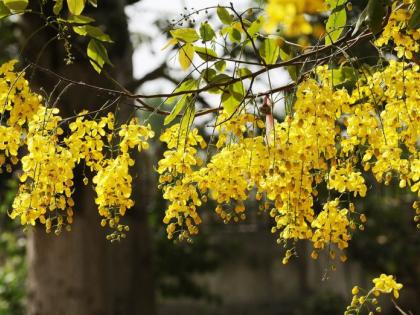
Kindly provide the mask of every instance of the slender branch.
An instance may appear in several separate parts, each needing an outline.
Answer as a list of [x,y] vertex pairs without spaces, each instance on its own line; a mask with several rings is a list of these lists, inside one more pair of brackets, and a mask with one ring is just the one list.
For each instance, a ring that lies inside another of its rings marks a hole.
[[[339,55],[358,43],[373,36],[371,32],[366,31],[352,38],[349,32],[334,44],[334,46],[320,46],[304,53],[289,60],[264,66],[263,68],[240,78],[233,78],[226,82],[208,84],[198,89],[174,92],[170,93],[148,94],[133,94],[125,89],[124,91],[101,87],[80,81],[76,81],[65,77],[50,70],[34,63],[30,64],[33,67],[56,77],[65,82],[75,85],[91,89],[114,96],[119,96],[131,99],[135,99],[139,104],[133,105],[138,109],[150,111],[167,116],[169,112],[157,109],[144,102],[145,99],[164,98],[189,94],[198,94],[214,88],[224,88],[237,82],[247,79],[253,80],[259,76],[271,70],[291,65],[301,64],[302,59],[307,63],[310,62],[321,63],[335,55]],[[305,75],[302,75],[299,80],[280,87],[274,88],[258,94],[259,96],[266,95],[291,89],[303,79]],[[317,56],[321,53],[337,47],[341,49],[323,58],[310,60],[311,57]],[[196,116],[200,116],[220,110],[211,108],[197,112]],[[149,78],[156,76],[159,71],[160,67],[149,73]],[[342,43],[346,47],[339,47]]]
[[234,8],[232,1],[230,4],[231,11],[232,10],[239,20],[242,28],[244,31],[253,48],[255,54],[261,63],[262,65],[266,66],[266,63],[264,59],[262,58],[261,57],[255,43],[254,39],[250,35],[247,30],[245,25],[244,24],[242,17]]

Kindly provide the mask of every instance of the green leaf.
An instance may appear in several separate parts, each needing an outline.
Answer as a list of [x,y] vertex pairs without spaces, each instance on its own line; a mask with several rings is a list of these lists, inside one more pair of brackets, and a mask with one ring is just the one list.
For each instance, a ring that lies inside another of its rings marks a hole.
[[54,5],[53,8],[53,12],[55,15],[59,15],[63,7],[63,0],[56,0]]
[[329,45],[337,41],[342,33],[346,24],[347,20],[347,16],[346,9],[344,8],[340,10],[332,13],[329,17],[326,24],[326,30],[327,34],[325,40],[325,45]]
[[11,11],[5,6],[3,2],[0,2],[0,19],[1,19],[10,15],[11,13]]
[[[225,74],[218,74],[214,76],[213,76],[210,81],[209,84],[214,85],[216,85],[229,82],[229,81],[233,79],[229,76]],[[219,94],[223,92],[223,88],[221,87],[214,87],[210,89],[207,92],[215,94]]]
[[241,33],[237,28],[231,27],[229,31],[229,39],[233,42],[241,42],[241,37],[242,39]]
[[203,42],[211,41],[216,35],[212,27],[206,22],[202,23],[201,23],[199,31],[200,31],[200,35]]
[[106,34],[98,27],[90,25],[85,25],[81,26],[74,26],[73,28],[74,32],[82,36],[89,36],[103,42],[113,42],[111,38]]
[[272,64],[276,63],[280,53],[280,48],[277,43],[277,39],[268,38],[266,39],[265,39],[261,46],[259,50],[260,55],[267,64]]
[[198,55],[199,57],[205,61],[209,61],[214,60],[217,58],[217,55],[215,51],[209,48],[205,47],[194,46],[195,51]]
[[173,38],[187,43],[191,43],[196,41],[200,38],[195,29],[191,28],[182,28],[178,29],[172,30],[170,32]]
[[420,0],[416,0],[416,5],[415,10],[413,13],[413,14],[408,22],[408,28],[412,29],[416,29],[420,28]]
[[250,69],[246,68],[241,68],[237,69],[237,73],[240,78],[247,77],[251,75],[252,75],[252,73]]
[[192,63],[195,51],[194,46],[190,43],[188,43],[186,44],[180,48],[179,55],[179,61],[182,69],[184,70],[188,69],[191,64]]
[[183,141],[188,134],[190,128],[193,123],[195,114],[195,104],[191,101],[188,107],[187,107],[185,112],[181,120],[180,129],[180,136],[185,138],[180,141]]
[[233,19],[233,18],[229,13],[227,9],[222,7],[218,6],[217,10],[217,14],[220,20],[223,24],[229,25],[232,23]]
[[[280,49],[280,56],[283,61],[286,61],[292,59],[295,55],[294,51],[291,48],[291,47],[283,42],[283,43]],[[286,67],[290,76],[293,80],[296,80],[298,76],[298,67],[296,66],[291,65],[291,66]]]
[[239,81],[229,86],[228,89],[223,92],[221,99],[223,107],[228,114],[231,115],[234,113],[243,100],[245,93],[244,87],[242,81]]
[[223,60],[219,60],[219,61],[215,63],[215,67],[218,71],[223,72],[225,71],[226,67],[226,62]]
[[245,90],[242,81],[238,81],[228,87],[229,91],[234,98],[239,101],[242,101],[245,95]]
[[173,108],[171,112],[168,116],[165,117],[164,121],[164,125],[166,125],[172,122],[177,116],[184,108],[187,105],[191,103],[192,99],[191,94],[186,94],[188,95],[183,95]]
[[293,52],[291,50],[289,45],[285,45],[280,48],[280,56],[281,60],[286,61],[291,59],[292,57],[293,59]]
[[373,34],[375,34],[379,33],[382,29],[382,25],[383,19],[386,14],[386,10],[383,4],[383,0],[369,0],[367,7],[367,20],[369,27]]
[[87,49],[87,54],[94,69],[100,74],[105,63],[112,65],[111,61],[109,59],[107,51],[104,45],[100,42],[92,38],[89,42]]
[[[197,89],[198,85],[198,81],[194,79],[187,79],[187,80],[181,83],[173,92],[174,93],[180,92],[193,90]],[[165,102],[165,104],[170,104],[174,102],[174,100],[179,96],[172,96],[174,97],[169,97]]]
[[347,1],[348,0],[327,0],[325,1],[331,11],[332,10],[336,8],[336,7],[344,5]]
[[12,11],[22,11],[26,9],[28,5],[29,1],[27,0],[3,0],[4,5],[9,9]]
[[264,24],[264,16],[260,15],[255,21],[254,20],[247,30],[248,34],[252,37],[258,33],[261,29]]
[[68,8],[71,14],[76,15],[80,15],[83,11],[85,7],[85,0],[67,0],[67,2]]
[[93,18],[87,16],[79,15],[72,15],[74,16],[70,16],[67,20],[68,23],[73,24],[87,24],[91,23],[95,21]]
[[172,38],[160,49],[163,50],[164,50],[171,46],[173,46],[177,44],[178,42],[178,40],[174,38]]
[[210,82],[216,75],[216,71],[214,69],[208,68],[207,69],[203,69],[205,70],[201,73],[201,77],[206,81],[204,82]]
[[345,87],[350,87],[354,85],[357,79],[355,72],[355,68],[347,66],[343,66],[337,69],[332,69],[332,72],[333,84],[336,88]]

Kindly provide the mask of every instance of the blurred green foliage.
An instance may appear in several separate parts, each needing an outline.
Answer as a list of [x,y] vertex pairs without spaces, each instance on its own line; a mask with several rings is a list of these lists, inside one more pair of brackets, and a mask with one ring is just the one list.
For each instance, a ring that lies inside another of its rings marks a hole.
[[10,174],[1,174],[0,177],[0,315],[24,315],[25,282],[26,276],[25,246],[26,240],[21,227],[18,222],[12,221],[7,215],[14,197],[17,186],[16,180],[11,178]]

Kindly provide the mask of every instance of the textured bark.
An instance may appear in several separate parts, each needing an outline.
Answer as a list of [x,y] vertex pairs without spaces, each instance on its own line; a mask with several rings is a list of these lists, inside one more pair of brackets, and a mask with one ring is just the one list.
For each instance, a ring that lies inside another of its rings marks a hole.
[[[75,221],[70,233],[64,232],[59,236],[47,235],[41,227],[31,231],[28,242],[28,315],[155,315],[154,288],[152,266],[151,242],[147,217],[147,211],[151,196],[149,192],[154,185],[150,184],[152,168],[141,171],[140,178],[135,179],[134,196],[137,205],[129,210],[125,221],[131,229],[126,240],[119,243],[111,243],[105,239],[106,231],[100,227],[100,220],[94,201],[95,195],[92,189],[82,185],[80,176],[76,175],[75,212]],[[123,1],[111,0],[101,0],[99,10],[94,12],[98,21],[108,26],[107,31],[116,42],[110,49],[110,56],[115,66],[113,76],[123,84],[132,80],[132,68],[131,59],[132,49],[129,39],[123,5]],[[40,57],[39,63],[52,70],[74,79],[106,86],[110,82],[95,74],[87,62],[78,63],[79,59],[73,66],[64,66],[62,43],[55,41],[50,44]],[[63,116],[70,115],[83,108],[94,109],[103,103],[105,98],[90,90],[82,90],[78,87],[70,87],[62,97],[60,108]],[[53,33],[42,32],[33,37],[25,50],[26,58],[34,62],[43,45]],[[50,92],[57,81],[37,71],[33,77],[37,85],[44,87]],[[36,29],[39,22],[35,19],[25,19],[22,24],[24,34],[28,35]],[[148,161],[147,156],[141,156],[139,163],[144,165]],[[121,117],[127,117],[131,114],[127,109]]]

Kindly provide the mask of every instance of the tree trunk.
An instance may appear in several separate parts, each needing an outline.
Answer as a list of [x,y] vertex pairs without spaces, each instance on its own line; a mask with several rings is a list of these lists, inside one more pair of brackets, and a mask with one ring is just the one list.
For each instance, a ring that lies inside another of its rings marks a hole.
[[[155,186],[150,183],[152,168],[148,168],[136,181],[133,193],[136,205],[128,211],[125,221],[131,228],[126,240],[112,244],[105,239],[106,231],[100,227],[100,220],[94,200],[95,194],[93,190],[82,185],[80,176],[75,176],[75,221],[70,232],[62,232],[60,236],[47,235],[42,228],[35,229],[29,234],[28,247],[28,286],[27,315],[155,315],[155,307],[151,241],[147,217],[147,212],[151,197],[150,191]],[[132,49],[129,39],[123,1],[111,0],[101,0],[98,9],[92,12],[101,24],[107,25],[107,31],[116,43],[108,50],[115,67],[112,74],[119,82],[129,81],[132,77],[132,66],[131,61]],[[87,62],[79,64],[79,60],[72,66],[64,66],[64,56],[61,42],[52,42],[42,54],[39,63],[48,68],[71,78],[104,86],[110,82],[95,74]],[[83,108],[94,109],[106,100],[92,90],[83,90],[73,86],[63,95],[60,107],[63,116],[71,115]],[[30,61],[35,61],[37,55],[51,36],[48,32],[40,32],[26,45],[25,54]],[[51,89],[58,82],[37,72],[34,76],[36,84]],[[36,29],[40,22],[35,19],[26,19],[22,22],[25,37]],[[142,156],[140,163],[147,164],[147,156]],[[128,117],[132,112],[127,111],[121,115]]]

